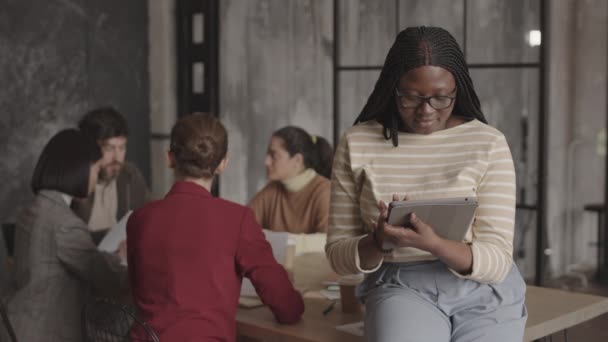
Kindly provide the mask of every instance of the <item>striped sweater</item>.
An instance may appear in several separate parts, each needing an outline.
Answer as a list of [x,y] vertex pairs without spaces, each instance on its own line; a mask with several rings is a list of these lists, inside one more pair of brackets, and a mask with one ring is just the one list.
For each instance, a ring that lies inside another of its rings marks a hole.
[[[479,205],[464,241],[472,246],[473,266],[471,274],[464,276],[454,271],[458,276],[485,283],[497,283],[502,281],[511,268],[512,260],[515,208],[515,175],[512,157],[504,135],[494,128],[474,120],[463,124],[426,135],[399,133],[399,147],[393,147],[392,141],[384,139],[381,125],[373,120],[350,128],[343,136],[335,153],[331,186],[331,200],[328,237],[326,251],[329,260],[335,271],[341,274],[366,273],[374,272],[378,267],[369,271],[361,269],[358,251],[358,241],[372,231],[372,222],[378,219],[377,201],[382,200],[389,204],[393,194],[408,195],[410,199],[425,199],[476,196]],[[437,259],[431,253],[414,248],[398,248],[384,258],[383,262],[405,262]]]

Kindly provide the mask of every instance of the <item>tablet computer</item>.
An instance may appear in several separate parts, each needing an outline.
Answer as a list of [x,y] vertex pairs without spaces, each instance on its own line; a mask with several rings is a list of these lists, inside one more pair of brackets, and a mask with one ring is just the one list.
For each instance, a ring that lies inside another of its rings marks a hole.
[[[409,218],[411,213],[415,213],[420,219],[430,225],[438,235],[444,238],[455,241],[462,241],[464,238],[473,220],[476,209],[478,205],[476,197],[459,197],[457,198],[449,198],[425,200],[417,200],[397,201],[389,203],[389,210],[387,222],[391,225],[396,226],[410,227]],[[382,247],[387,249],[395,247],[390,241],[385,241]]]

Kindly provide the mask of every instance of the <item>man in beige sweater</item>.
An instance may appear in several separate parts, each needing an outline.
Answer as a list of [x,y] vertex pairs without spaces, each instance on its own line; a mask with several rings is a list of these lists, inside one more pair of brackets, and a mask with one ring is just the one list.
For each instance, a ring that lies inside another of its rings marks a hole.
[[149,200],[149,193],[142,175],[135,165],[125,161],[128,138],[128,127],[124,116],[111,107],[103,107],[88,112],[79,122],[79,129],[97,141],[102,152],[102,166],[94,194],[83,200],[73,201],[72,208],[88,225],[90,230],[103,232],[116,224],[128,211],[139,208]]

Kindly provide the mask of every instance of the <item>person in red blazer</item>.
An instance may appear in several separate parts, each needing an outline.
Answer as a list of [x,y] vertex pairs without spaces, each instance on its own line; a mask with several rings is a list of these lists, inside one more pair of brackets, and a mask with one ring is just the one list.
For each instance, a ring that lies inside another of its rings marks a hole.
[[127,250],[128,266],[133,298],[142,318],[157,332],[161,341],[192,342],[197,341],[234,341],[236,337],[236,314],[242,278],[249,277],[261,299],[270,309],[279,323],[289,324],[298,322],[304,310],[303,298],[293,287],[284,268],[274,259],[271,249],[250,208],[211,196],[210,191],[213,178],[226,168],[227,134],[223,125],[213,115],[196,113],[180,119],[172,129],[170,150],[168,154],[169,164],[174,170],[178,179],[164,199],[152,202],[135,211],[129,218],[127,229]]

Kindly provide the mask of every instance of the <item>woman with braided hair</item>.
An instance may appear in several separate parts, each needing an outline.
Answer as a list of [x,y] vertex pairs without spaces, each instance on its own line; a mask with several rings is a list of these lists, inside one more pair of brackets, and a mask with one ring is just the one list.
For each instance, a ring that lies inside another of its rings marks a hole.
[[[375,87],[353,127],[346,131],[336,149],[332,173],[330,218],[326,253],[333,268],[340,274],[367,273],[365,280],[358,288],[358,294],[366,306],[365,330],[367,339],[374,342],[411,341],[522,341],[527,315],[525,304],[525,284],[512,259],[515,206],[515,175],[512,157],[504,135],[486,123],[463,54],[453,36],[445,30],[437,27],[410,27],[399,33],[389,52]],[[387,225],[387,201],[402,199],[427,199],[477,196],[479,207],[463,241],[451,241],[438,236],[432,227],[412,214],[408,228]],[[391,241],[395,249],[384,249],[384,241]]]

